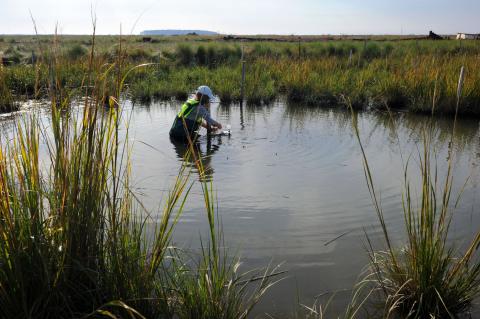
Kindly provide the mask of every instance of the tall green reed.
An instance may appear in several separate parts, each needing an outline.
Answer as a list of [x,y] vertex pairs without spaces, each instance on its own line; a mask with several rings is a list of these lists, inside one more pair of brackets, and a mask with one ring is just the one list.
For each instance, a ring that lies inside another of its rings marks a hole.
[[[42,58],[39,70],[47,70],[50,113],[48,124],[33,115],[16,122],[11,141],[6,138],[0,149],[0,277],[0,317],[5,318],[128,317],[167,318],[197,313],[205,318],[238,318],[240,313],[244,318],[270,285],[270,277],[263,275],[259,290],[246,290],[252,280],[245,276],[237,278],[237,258],[234,262],[226,253],[220,256],[219,238],[213,234],[220,229],[215,224],[212,190],[203,187],[210,230],[209,245],[203,248],[199,264],[188,264],[186,255],[180,254],[173,244],[173,231],[180,217],[192,186],[186,166],[182,166],[176,179],[164,202],[164,210],[157,216],[146,210],[130,187],[131,165],[128,126],[129,119],[125,117],[122,101],[125,81],[140,65],[130,68],[125,61],[120,37],[116,60],[110,63],[96,54],[94,35],[91,40],[92,46],[86,65],[87,72],[82,76],[82,86],[73,90],[84,92],[81,101],[76,100],[72,90],[63,86],[60,75],[65,62],[58,56],[55,45],[49,55],[53,60]],[[192,312],[198,306],[207,311]]]
[[[413,193],[408,161],[404,170],[404,192],[402,198],[406,237],[406,243],[402,248],[392,242],[385,218],[373,180],[373,173],[368,162],[366,152],[362,144],[356,119],[353,115],[353,127],[360,146],[363,159],[365,175],[368,187],[381,227],[386,246],[385,251],[376,251],[367,235],[371,269],[364,281],[372,284],[374,290],[383,302],[383,308],[380,312],[380,317],[389,318],[399,315],[405,318],[453,318],[470,310],[473,302],[480,294],[480,262],[478,258],[478,250],[480,243],[480,232],[478,230],[464,250],[458,249],[449,237],[449,232],[454,210],[462,193],[452,202],[453,179],[454,175],[452,166],[454,154],[449,153],[448,167],[443,182],[434,161],[435,157],[432,148],[433,131],[427,129],[421,133],[423,142],[422,151],[418,154],[420,185],[420,192],[417,196]],[[462,66],[461,74],[457,87],[457,114],[460,103],[465,71]],[[454,143],[455,124],[454,122],[450,146]]]
[[244,272],[240,271],[241,260],[229,251],[226,246],[216,204],[212,181],[205,178],[207,173],[200,158],[195,151],[194,141],[189,140],[185,160],[193,162],[199,174],[209,231],[207,240],[200,238],[201,247],[199,251],[191,252],[174,248],[171,266],[174,271],[169,272],[172,284],[175,289],[179,304],[177,315],[181,318],[247,318],[254,307],[271,286],[282,279],[283,272],[278,271],[280,266],[255,269]]
[[5,73],[3,65],[0,65],[0,112],[10,112],[18,109],[18,105],[15,105],[14,99],[12,94],[6,84]]

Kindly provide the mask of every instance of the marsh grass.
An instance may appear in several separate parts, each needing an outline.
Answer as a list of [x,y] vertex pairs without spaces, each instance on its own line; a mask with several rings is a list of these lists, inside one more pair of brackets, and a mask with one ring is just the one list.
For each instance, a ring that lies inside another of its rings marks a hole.
[[176,290],[179,302],[177,315],[181,318],[247,318],[253,308],[272,285],[282,279],[283,272],[278,272],[279,266],[242,272],[240,270],[241,263],[239,258],[234,255],[226,248],[220,224],[215,213],[212,184],[208,182],[203,182],[204,199],[206,204],[206,211],[209,224],[210,234],[207,240],[200,239],[201,247],[198,252],[189,252],[175,249],[171,266],[174,271],[170,272],[172,285]]
[[[152,248],[156,258],[151,258],[143,239],[144,219],[138,214],[134,197],[129,188],[128,145],[120,143],[118,131],[121,120],[121,111],[116,109],[104,110],[102,104],[104,82],[101,76],[87,89],[82,112],[79,116],[72,110],[68,92],[53,78],[51,89],[51,127],[48,131],[36,117],[16,124],[13,141],[3,144],[0,154],[0,173],[2,200],[0,231],[3,239],[0,260],[0,297],[2,317],[42,318],[55,317],[68,317],[86,314],[112,300],[125,300],[144,314],[167,313],[167,303],[155,286],[163,257],[169,242],[175,205],[183,193],[186,181],[180,177],[167,200],[163,221]],[[39,148],[46,148],[48,159],[40,158]],[[94,68],[94,52],[89,65]]]
[[[385,251],[376,251],[367,234],[370,262],[370,272],[363,281],[372,284],[377,300],[381,305],[380,316],[386,318],[399,317],[406,318],[454,318],[469,311],[480,292],[480,260],[478,254],[480,243],[480,231],[476,232],[464,249],[459,249],[457,243],[450,241],[449,232],[454,210],[460,199],[462,189],[456,197],[452,194],[454,173],[452,165],[454,156],[451,146],[454,142],[456,116],[455,116],[450,143],[448,166],[443,178],[435,165],[435,154],[432,148],[432,129],[426,128],[422,133],[423,146],[417,157],[419,164],[417,176],[420,180],[420,192],[416,196],[413,191],[411,171],[407,162],[404,169],[404,191],[402,197],[406,242],[403,246],[392,242],[385,218],[373,180],[373,172],[370,167],[361,140],[355,115],[353,117],[353,126],[362,152],[366,181],[380,224],[385,244]],[[462,66],[456,92],[457,97],[456,106],[458,112],[464,85],[464,69]]]
[[[377,317],[369,315],[368,311],[365,311],[366,306],[369,302],[372,295],[373,291],[369,286],[369,282],[362,279],[352,288],[350,298],[343,310],[337,310],[336,312],[332,309],[332,305],[337,297],[337,292],[323,294],[314,298],[316,299],[313,304],[309,305],[299,303],[299,307],[295,313],[294,318],[322,319],[331,318],[343,319],[368,318],[377,318]],[[328,296],[328,299],[323,298]]]
[[[470,116],[480,116],[480,111],[479,46],[474,41],[461,44],[457,41],[336,41],[299,43],[285,42],[232,43],[209,38],[193,40],[189,38],[162,39],[152,43],[138,43],[139,37],[125,37],[120,43],[112,36],[97,38],[98,54],[107,64],[115,61],[120,46],[128,47],[122,52],[125,66],[132,67],[140,63],[156,63],[158,67],[139,69],[127,79],[130,97],[146,103],[154,100],[185,99],[200,82],[209,85],[219,96],[223,103],[239,102],[241,81],[241,46],[244,47],[247,70],[245,98],[249,104],[267,104],[278,98],[286,97],[289,102],[318,106],[346,107],[341,96],[347,96],[355,109],[402,109],[431,115],[432,99],[436,99],[436,114],[455,115],[456,93],[450,89],[456,80],[456,70],[463,64],[467,72],[463,98],[458,113]],[[82,57],[84,49],[92,47],[91,39],[64,36],[57,39],[39,38],[38,43],[45,46],[57,44],[62,68],[56,71],[59,79],[64,86],[79,87],[82,83],[82,76],[88,69]],[[15,97],[32,96],[36,85],[40,88],[39,92],[45,94],[50,78],[37,76],[32,65],[19,64],[3,68],[6,89]],[[15,46],[22,53],[39,52],[27,40]],[[10,44],[6,42],[0,46],[7,49]],[[40,74],[49,74],[44,70]]]
[[0,113],[6,112],[10,112],[18,110],[18,105],[15,104],[14,98],[8,87],[5,82],[6,81],[2,65],[0,65]]
[[[143,65],[128,67],[120,38],[117,58],[110,63],[95,52],[95,36],[92,36],[91,50],[83,61],[86,71],[81,77],[81,86],[71,89],[61,80],[65,65],[54,43],[47,55],[38,60],[37,70],[47,70],[50,117],[47,125],[34,115],[18,120],[10,137],[1,137],[0,160],[0,318],[47,318],[98,317],[165,318],[176,317],[189,318],[192,313],[201,318],[233,318],[246,317],[254,305],[272,283],[268,271],[260,275],[260,282],[251,274],[238,275],[238,258],[232,258],[220,246],[221,229],[215,221],[215,211],[212,185],[202,184],[210,232],[197,258],[182,254],[175,247],[172,236],[192,186],[186,166],[182,166],[172,187],[165,197],[162,210],[157,214],[147,211],[130,187],[131,169],[128,127],[129,119],[124,117],[122,99],[126,79]],[[79,92],[83,92],[81,102],[72,100]],[[259,285],[257,289],[247,290],[252,282]],[[153,232],[146,225],[154,225]]]
[[206,178],[206,172],[202,162],[195,151],[193,142],[189,139],[188,144],[188,150],[185,155],[185,161],[192,161],[199,174],[209,232],[207,240],[200,238],[200,251],[194,252],[173,248],[170,267],[173,271],[168,273],[170,281],[178,299],[178,311],[176,315],[180,318],[225,318],[247,318],[251,311],[271,286],[283,279],[284,271],[279,272],[280,265],[274,267],[268,266],[261,269],[255,269],[244,272],[240,271],[241,261],[236,255],[232,255],[225,243],[213,188],[213,182]]

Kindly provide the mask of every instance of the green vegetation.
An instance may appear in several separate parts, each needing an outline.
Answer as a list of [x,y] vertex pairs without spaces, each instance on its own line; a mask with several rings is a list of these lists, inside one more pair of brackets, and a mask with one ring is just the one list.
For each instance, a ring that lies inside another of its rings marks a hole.
[[13,96],[5,82],[4,74],[1,70],[3,66],[0,66],[0,113],[5,112],[10,112],[16,110],[17,108],[15,105],[14,97]]
[[[2,105],[11,105],[20,97],[49,97],[51,131],[45,133],[43,124],[33,116],[17,124],[12,137],[1,137],[0,160],[0,317],[43,318],[99,317],[166,318],[245,318],[271,285],[276,269],[267,269],[258,274],[239,274],[239,260],[224,249],[223,238],[217,219],[212,185],[200,177],[209,231],[198,253],[175,247],[173,233],[192,187],[186,167],[182,167],[160,213],[147,212],[130,187],[130,148],[127,128],[123,127],[121,103],[125,84],[134,100],[184,98],[195,82],[212,85],[224,102],[241,100],[238,82],[241,66],[236,60],[241,54],[238,46],[218,43],[174,47],[161,54],[147,48],[124,46],[121,38],[117,46],[103,44],[96,53],[93,47],[94,38],[63,48],[55,42],[48,51],[43,44],[50,40],[39,37],[37,43],[42,53],[34,64],[21,63],[0,68]],[[468,71],[478,67],[475,44],[459,48],[449,43],[360,43],[311,43],[300,48],[291,43],[258,43],[248,48],[248,80],[246,84],[246,99],[252,103],[268,103],[282,93],[291,101],[315,105],[341,105],[353,107],[407,107],[413,111],[477,114],[478,79]],[[366,156],[362,148],[366,179],[385,239],[386,251],[378,252],[370,245],[371,271],[354,291],[351,303],[345,311],[345,318],[355,318],[367,301],[382,301],[379,317],[438,318],[453,317],[468,311],[480,292],[479,231],[464,250],[456,249],[449,243],[452,203],[452,154],[443,187],[432,163],[431,143],[428,130],[425,134],[423,153],[419,155],[421,184],[418,208],[411,190],[407,166],[405,173],[404,212],[407,244],[399,247],[391,241]],[[326,308],[315,304],[309,310],[309,317],[323,318]],[[465,82],[457,86],[458,70],[463,64],[467,71]],[[71,103],[80,95],[84,105],[79,116]],[[201,161],[193,158],[201,177],[204,172]],[[48,160],[39,157],[42,149],[47,152]],[[354,116],[354,127],[361,144]],[[118,107],[103,108],[106,103]],[[151,62],[140,66],[134,62]],[[187,156],[195,156],[193,149]]]
[[[51,59],[52,77],[47,93],[50,98],[51,116],[49,133],[35,116],[18,121],[12,137],[1,137],[0,160],[0,318],[71,318],[76,317],[185,318],[244,318],[272,283],[268,271],[261,272],[257,281],[255,273],[239,274],[238,269],[239,259],[230,255],[221,244],[221,232],[216,218],[211,184],[202,184],[210,231],[199,254],[176,248],[173,239],[173,232],[192,187],[186,167],[182,167],[172,188],[166,196],[163,211],[156,214],[145,210],[130,187],[130,146],[121,141],[128,141],[128,129],[123,128],[122,107],[103,109],[105,91],[120,96],[124,81],[129,71],[123,68],[121,58],[107,66],[93,55],[87,62],[90,73],[85,73],[84,109],[71,108],[73,94],[70,88],[62,86],[63,66],[53,64],[60,59]],[[40,155],[42,149],[47,152],[48,159]]]
[[79,44],[76,44],[69,48],[66,54],[69,59],[74,61],[79,59],[80,58],[84,57],[87,53],[87,49],[83,46]]
[[[430,163],[432,159],[428,149],[428,141],[425,146],[421,164],[422,181],[421,206],[416,208],[408,179],[406,183],[404,209],[407,237],[407,245],[399,251],[390,246],[386,252],[379,252],[371,251],[372,277],[384,298],[384,317],[396,312],[401,313],[403,318],[423,318],[427,317],[444,318],[457,316],[470,310],[473,302],[480,295],[480,262],[475,258],[480,240],[480,231],[467,246],[465,250],[461,251],[448,243],[449,228],[452,216],[451,211],[451,175],[447,175],[443,189],[439,187]],[[384,223],[385,238],[389,244],[388,232]]]
[[[97,54],[107,63],[119,58],[127,65],[133,66],[140,63],[151,63],[150,67],[138,69],[128,80],[129,92],[132,99],[146,102],[157,99],[164,100],[175,98],[183,100],[200,83],[206,83],[212,87],[223,103],[237,102],[241,101],[241,66],[242,46],[245,54],[246,72],[245,100],[253,104],[269,103],[278,98],[286,97],[288,101],[317,106],[345,106],[342,99],[347,96],[355,108],[383,109],[387,108],[406,109],[415,112],[432,113],[432,101],[434,106],[434,113],[453,114],[455,106],[455,83],[461,65],[466,67],[465,94],[459,109],[459,114],[480,116],[480,82],[479,63],[480,45],[475,41],[470,42],[449,40],[441,41],[424,40],[368,41],[341,40],[323,41],[313,38],[306,42],[284,42],[235,42],[216,37],[153,37],[150,42],[142,42],[142,37],[130,36],[118,41],[118,37],[104,36],[96,38]],[[39,68],[32,64],[42,47],[53,45],[57,48],[62,74],[59,79],[65,86],[80,87],[87,67],[82,58],[93,41],[83,36],[68,36],[55,38],[42,36],[37,38],[19,37],[13,45],[8,37],[0,45],[0,50],[7,59],[6,66],[0,72],[4,79],[0,92],[11,92],[16,99],[31,98],[36,84],[38,93],[46,93],[45,89],[49,84],[50,67]]]
[[[355,132],[362,150],[365,175],[372,200],[383,232],[386,248],[381,251],[376,251],[368,237],[370,261],[370,270],[363,282],[374,286],[368,295],[374,292],[381,307],[378,317],[389,318],[398,315],[402,318],[456,318],[472,309],[473,302],[480,296],[480,260],[478,255],[480,246],[480,230],[476,233],[463,249],[456,247],[449,236],[449,232],[454,209],[460,200],[461,190],[457,198],[453,198],[452,189],[454,175],[452,165],[455,155],[450,149],[447,173],[442,181],[434,164],[436,159],[432,145],[433,130],[432,126],[423,130],[423,152],[419,150],[418,158],[419,170],[414,176],[420,176],[420,193],[416,199],[411,180],[417,180],[411,176],[408,164],[405,164],[404,177],[403,210],[406,234],[406,244],[402,247],[398,247],[392,242],[376,190],[374,186],[372,174],[360,137],[355,116],[353,118]],[[462,72],[457,87],[457,111],[460,104],[463,82]],[[449,145],[454,143],[456,116]]]

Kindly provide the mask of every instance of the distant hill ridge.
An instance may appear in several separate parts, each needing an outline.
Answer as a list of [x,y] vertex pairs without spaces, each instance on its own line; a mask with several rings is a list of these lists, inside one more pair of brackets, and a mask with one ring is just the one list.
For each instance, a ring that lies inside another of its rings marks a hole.
[[202,30],[183,30],[167,29],[165,30],[146,30],[141,32],[140,34],[143,35],[164,35],[168,36],[181,35],[193,34],[204,35],[218,35],[218,33],[210,31]]

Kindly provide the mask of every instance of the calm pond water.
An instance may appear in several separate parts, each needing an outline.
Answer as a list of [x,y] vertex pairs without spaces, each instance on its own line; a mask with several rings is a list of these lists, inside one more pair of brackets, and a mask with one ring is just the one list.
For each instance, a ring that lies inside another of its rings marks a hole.
[[[215,188],[226,244],[241,256],[244,270],[283,262],[282,270],[288,270],[287,278],[272,288],[256,310],[256,315],[265,312],[281,316],[292,312],[298,299],[306,305],[312,305],[315,296],[329,292],[339,291],[330,310],[336,312],[349,298],[350,290],[368,262],[365,250],[365,231],[371,236],[377,249],[383,247],[377,219],[366,185],[359,146],[353,132],[351,114],[343,110],[310,108],[299,105],[291,106],[279,102],[270,106],[250,107],[214,105],[211,114],[222,123],[231,125],[231,136],[200,138],[199,153]],[[418,177],[418,153],[422,147],[421,131],[431,123],[428,117],[409,114],[394,114],[395,126],[386,114],[366,112],[357,115],[361,137],[364,144],[391,234],[399,243],[403,237],[403,214],[401,209],[404,162],[409,158],[412,181]],[[125,119],[131,114],[130,139],[134,142],[132,159],[135,190],[147,208],[153,212],[160,211],[162,198],[171,186],[183,160],[184,149],[171,144],[168,134],[172,121],[180,106],[179,103],[125,106]],[[468,180],[452,226],[452,238],[462,245],[480,226],[480,195],[480,129],[478,120],[459,119],[453,147],[456,191]],[[200,237],[207,238],[207,223],[199,183],[195,183],[187,206],[174,235],[176,245],[193,248],[200,246]],[[441,177],[446,170],[453,119],[437,118],[432,122],[437,163]],[[194,170],[191,180],[198,180],[199,176]]]

